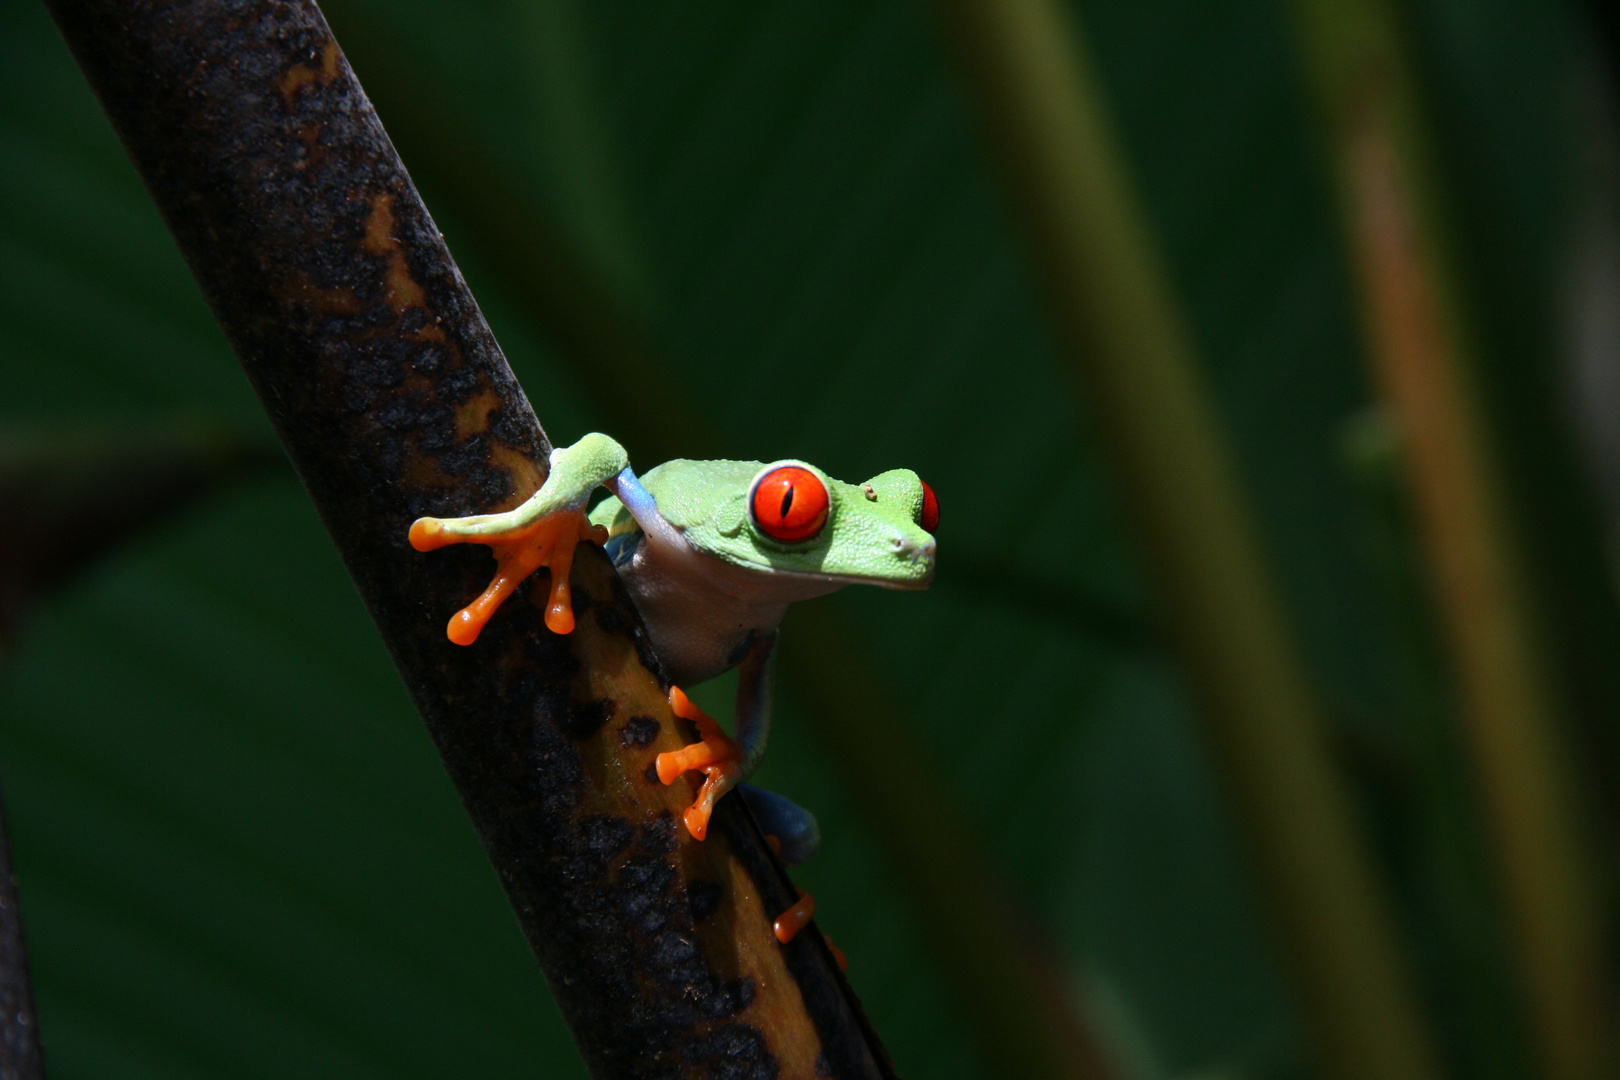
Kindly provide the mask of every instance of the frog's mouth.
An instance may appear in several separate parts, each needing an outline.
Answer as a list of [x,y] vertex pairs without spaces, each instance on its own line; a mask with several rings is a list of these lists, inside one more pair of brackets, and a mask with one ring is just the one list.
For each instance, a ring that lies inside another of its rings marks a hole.
[[852,579],[861,583],[873,585],[896,591],[920,591],[925,590],[931,585],[934,575],[931,568],[926,576],[915,581],[896,581],[865,579]]
[[934,576],[933,567],[929,568],[925,576],[911,580],[900,580],[857,575],[824,573],[784,569],[775,567],[761,568],[771,575],[783,578],[813,582],[834,586],[855,585],[874,586],[897,591],[925,591],[931,584]]
[[931,544],[925,548],[914,549],[910,564],[924,567],[916,577],[888,577],[877,575],[836,573],[761,564],[748,564],[751,570],[786,579],[792,579],[838,586],[849,585],[869,585],[897,591],[919,591],[929,588],[935,574],[935,547]]
[[[894,590],[911,591],[926,589],[932,582],[935,570],[936,545],[932,537],[919,544],[905,535],[895,535],[891,555],[881,557],[878,565],[865,570],[858,564],[849,573],[825,569],[804,554],[760,548],[751,553],[696,552],[716,561],[733,566],[752,574],[762,575],[782,581],[798,581],[834,588],[850,585],[872,585]],[[792,558],[798,565],[783,565]]]

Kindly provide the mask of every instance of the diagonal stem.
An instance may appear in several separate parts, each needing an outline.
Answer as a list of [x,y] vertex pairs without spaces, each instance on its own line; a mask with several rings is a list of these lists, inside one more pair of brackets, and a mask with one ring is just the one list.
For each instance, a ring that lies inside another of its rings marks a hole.
[[1200,380],[1194,350],[1155,251],[1077,32],[1053,0],[940,0],[936,7],[969,80],[984,128],[1020,214],[1054,322],[1068,350],[1079,394],[1097,420],[1119,492],[1190,685],[1271,903],[1324,1074],[1343,1079],[1425,1080],[1436,1075],[1433,1056],[1383,897],[1351,817],[1346,794],[1329,761],[1319,714],[1240,496],[1238,480]]
[[1515,544],[1505,525],[1499,475],[1491,461],[1456,284],[1443,258],[1430,165],[1425,156],[1416,94],[1390,11],[1374,1],[1327,5],[1301,0],[1296,4],[1305,56],[1328,127],[1347,239],[1359,280],[1371,367],[1398,429],[1406,460],[1408,485],[1421,530],[1435,605],[1442,625],[1514,943],[1527,1011],[1546,1080],[1591,1080],[1611,1074],[1599,945],[1571,793],[1571,771],[1564,762],[1544,649],[1527,614]]

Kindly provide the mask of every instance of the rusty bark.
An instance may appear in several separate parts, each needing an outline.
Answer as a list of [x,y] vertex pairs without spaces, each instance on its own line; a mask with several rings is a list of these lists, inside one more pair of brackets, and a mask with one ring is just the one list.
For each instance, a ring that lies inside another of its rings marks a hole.
[[775,942],[770,921],[797,897],[738,800],[722,801],[709,840],[695,843],[678,823],[695,784],[660,785],[649,770],[655,755],[692,739],[667,710],[665,681],[620,583],[598,550],[581,550],[572,578],[579,628],[562,638],[542,627],[545,575],[511,598],[474,647],[456,648],[443,638],[444,619],[481,589],[493,565],[484,550],[452,549],[421,556],[404,541],[410,520],[511,508],[541,485],[550,445],[320,12],[310,0],[46,0],[53,15],[136,165],[285,444],[420,710],[593,1074],[599,1077],[892,1077],[887,1057],[813,926],[785,948]]

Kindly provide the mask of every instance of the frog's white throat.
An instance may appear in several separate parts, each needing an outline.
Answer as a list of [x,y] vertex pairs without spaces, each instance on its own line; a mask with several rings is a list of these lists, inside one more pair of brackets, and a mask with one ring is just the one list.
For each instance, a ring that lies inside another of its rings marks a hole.
[[619,572],[649,632],[654,648],[674,682],[685,687],[705,681],[734,666],[736,654],[750,637],[777,629],[789,604],[833,592],[851,582],[830,576],[783,572],[737,566],[697,550],[676,529],[667,526],[655,534],[643,533],[631,557],[619,564]]

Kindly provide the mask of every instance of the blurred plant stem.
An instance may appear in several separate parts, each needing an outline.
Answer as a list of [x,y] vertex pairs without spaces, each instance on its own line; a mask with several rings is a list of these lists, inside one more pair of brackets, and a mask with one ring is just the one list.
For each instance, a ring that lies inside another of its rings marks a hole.
[[[1377,726],[1396,735],[1388,761],[1401,761],[1403,840],[1384,847],[1407,917],[1426,927],[1424,941],[1413,946],[1427,962],[1420,970],[1435,1027],[1446,1035],[1445,1051],[1452,1074],[1485,1080],[1521,1080],[1529,1074],[1532,1053],[1518,998],[1517,980],[1494,876],[1489,839],[1479,815],[1472,768],[1445,669],[1444,646],[1429,593],[1397,432],[1384,407],[1371,406],[1351,417],[1340,430],[1340,447],[1347,477],[1358,493],[1361,558],[1374,574],[1390,616],[1391,653],[1400,681],[1400,703]],[[1389,782],[1361,772],[1359,792],[1387,791]],[[1359,728],[1347,725],[1338,729],[1348,736]]]
[[285,457],[273,443],[240,433],[224,423],[203,418],[127,421],[87,420],[9,429],[0,438],[0,520],[8,526],[0,534],[0,657],[31,607],[51,590],[80,572],[106,551],[125,543],[135,534],[245,476],[287,468]]
[[536,120],[534,131],[545,163],[558,222],[569,226],[574,246],[621,307],[644,314],[655,307],[637,232],[622,192],[622,172],[615,161],[613,129],[607,110],[601,106],[590,40],[583,25],[584,15],[572,0],[511,0],[512,19],[523,37],[525,63]]
[[1496,871],[1514,934],[1524,1000],[1546,1080],[1589,1080],[1610,1075],[1599,945],[1577,831],[1570,772],[1561,756],[1556,709],[1544,667],[1547,657],[1526,610],[1514,543],[1505,524],[1502,483],[1496,475],[1476,394],[1459,286],[1446,265],[1433,178],[1415,89],[1391,13],[1374,0],[1348,4],[1297,0],[1306,63],[1327,121],[1348,243],[1359,280],[1370,360],[1377,385],[1396,424],[1463,719],[1494,844]]
[[1016,201],[1057,328],[1070,352],[1078,390],[1097,420],[1115,484],[1163,607],[1163,618],[1180,656],[1269,897],[1324,1074],[1343,1079],[1415,1080],[1436,1076],[1435,1062],[1374,873],[1352,822],[1347,797],[1329,762],[1321,721],[1240,498],[1239,486],[1197,369],[1194,353],[1115,142],[1081,41],[1059,6],[1046,0],[941,0],[936,6],[972,88],[987,136]]

